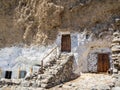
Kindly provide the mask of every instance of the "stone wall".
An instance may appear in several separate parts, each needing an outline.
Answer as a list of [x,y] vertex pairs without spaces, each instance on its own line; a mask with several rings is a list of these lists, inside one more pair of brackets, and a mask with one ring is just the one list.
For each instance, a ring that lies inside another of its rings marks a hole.
[[114,36],[112,47],[112,58],[114,62],[114,67],[119,70],[120,70],[120,31],[119,30],[115,32],[114,32],[113,36]]

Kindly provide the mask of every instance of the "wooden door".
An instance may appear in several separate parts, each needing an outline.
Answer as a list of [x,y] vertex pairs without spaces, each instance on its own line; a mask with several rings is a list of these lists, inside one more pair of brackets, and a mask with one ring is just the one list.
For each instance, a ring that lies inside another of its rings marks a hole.
[[98,72],[107,72],[107,71],[109,68],[110,67],[109,56],[108,54],[98,54],[98,62],[97,66],[98,64],[97,68]]
[[70,34],[66,34],[68,35],[62,35],[61,47],[61,51],[64,52],[71,52],[71,39]]

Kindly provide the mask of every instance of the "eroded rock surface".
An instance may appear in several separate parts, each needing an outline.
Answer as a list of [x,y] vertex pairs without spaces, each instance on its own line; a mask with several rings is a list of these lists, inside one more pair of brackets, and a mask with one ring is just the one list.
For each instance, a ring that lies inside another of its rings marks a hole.
[[26,43],[27,45],[34,44],[40,44],[38,45],[44,44],[44,45],[52,43],[56,38],[57,35],[59,31],[69,31],[73,32],[76,31],[80,32],[84,30],[86,27],[87,31],[89,31],[95,34],[95,38],[99,38],[106,39],[106,35],[111,38],[111,25],[113,21],[114,18],[119,16],[120,2],[119,0],[100,0],[102,1],[96,0],[98,1],[92,0],[28,0],[10,0],[12,1],[6,0],[1,0],[0,3],[0,28],[1,26],[0,33],[0,47],[10,46],[13,45],[21,43]]

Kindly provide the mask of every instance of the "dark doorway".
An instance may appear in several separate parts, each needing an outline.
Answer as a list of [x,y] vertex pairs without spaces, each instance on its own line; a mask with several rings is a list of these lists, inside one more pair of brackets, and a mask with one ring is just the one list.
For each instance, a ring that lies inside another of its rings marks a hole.
[[19,71],[19,78],[25,78],[27,72],[23,70],[24,71]]
[[97,66],[98,64],[97,69],[97,71],[100,72],[107,72],[110,67],[110,63],[109,56],[108,54],[98,54],[98,61]]
[[64,34],[66,35],[62,35],[61,47],[61,51],[64,52],[71,52],[71,38],[70,34]]
[[12,73],[12,71],[6,71],[5,76],[6,79],[11,79]]

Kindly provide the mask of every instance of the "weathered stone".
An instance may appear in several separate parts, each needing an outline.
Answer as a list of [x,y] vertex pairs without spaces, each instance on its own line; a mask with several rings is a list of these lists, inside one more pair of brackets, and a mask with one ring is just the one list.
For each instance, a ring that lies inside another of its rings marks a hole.
[[38,77],[33,77],[34,80],[38,79],[36,78]]
[[13,84],[12,80],[8,79],[2,79],[1,81],[3,82],[0,84],[5,85],[13,85]]
[[15,84],[19,85],[21,82],[21,80],[15,79],[14,79],[11,81]]
[[33,84],[29,81],[24,81],[20,84],[24,87],[29,87]]
[[120,81],[116,81],[115,86],[118,87],[116,86],[120,87]]
[[101,85],[99,86],[93,87],[92,90],[110,90],[112,89],[108,86]]
[[112,90],[120,90],[120,87],[113,87]]
[[32,87],[38,87],[38,84],[36,83],[32,83]]
[[117,69],[113,69],[113,73],[116,74],[118,73],[118,70]]
[[112,49],[113,52],[118,51],[116,52],[120,52],[120,46],[113,46]]
[[63,86],[63,84],[61,84],[57,87],[62,88]]
[[71,86],[67,85],[63,85],[63,88],[68,89],[73,88]]
[[37,79],[38,78],[40,80],[43,78],[42,75],[38,75]]
[[118,32],[114,32],[113,35],[114,36],[118,36],[120,34]]
[[47,84],[49,81],[49,79],[44,79],[40,82]]
[[49,86],[46,84],[41,83],[41,87],[43,88],[47,88]]

